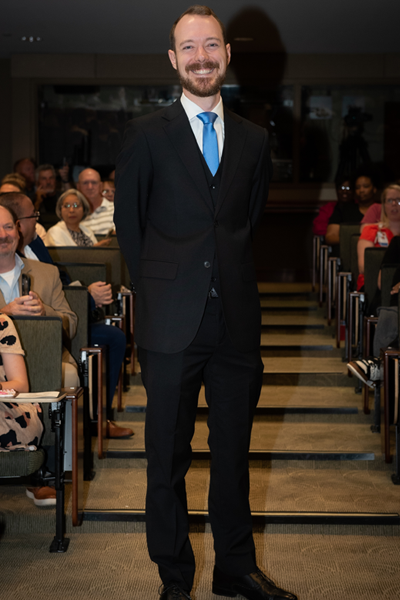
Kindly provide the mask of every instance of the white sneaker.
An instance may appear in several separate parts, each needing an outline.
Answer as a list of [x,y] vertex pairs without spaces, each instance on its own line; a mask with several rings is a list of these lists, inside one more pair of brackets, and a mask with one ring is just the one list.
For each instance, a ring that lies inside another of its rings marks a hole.
[[365,360],[353,361],[347,364],[348,369],[365,384],[371,387],[376,387],[376,382],[383,380],[383,371],[380,359],[374,358]]

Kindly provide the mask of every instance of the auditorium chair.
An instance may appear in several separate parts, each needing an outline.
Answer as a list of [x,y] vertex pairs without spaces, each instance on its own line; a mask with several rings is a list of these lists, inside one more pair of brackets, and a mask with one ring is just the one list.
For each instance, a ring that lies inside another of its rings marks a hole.
[[[382,406],[381,434],[385,460],[386,463],[391,463],[393,458],[391,452],[391,428],[395,429],[395,472],[391,475],[392,482],[396,485],[400,485],[400,434],[399,411],[399,395],[400,391],[399,370],[400,349],[381,349],[381,358],[383,361],[383,369],[384,379],[383,383]],[[398,299],[399,315],[400,315],[400,294],[398,294]],[[400,316],[399,316],[398,332],[400,336]]]
[[[66,552],[70,540],[65,538],[65,519],[64,496],[65,472],[64,452],[67,446],[72,455],[68,458],[72,465],[72,521],[75,526],[81,524],[83,512],[83,451],[82,420],[83,392],[81,388],[68,388],[64,400],[52,403],[42,398],[44,432],[41,444],[43,446],[55,445],[56,465],[55,481],[56,493],[56,532],[49,552]],[[30,392],[61,391],[62,335],[62,321],[56,317],[13,317],[24,351],[29,383]],[[18,481],[25,485],[30,481],[40,486],[44,484],[44,466],[47,454],[40,446],[36,451],[28,452],[20,451],[0,453],[0,478],[6,478],[6,483],[14,483]],[[64,439],[65,422],[70,420],[71,440]],[[66,410],[67,401],[71,410]]]
[[[131,368],[131,375],[135,374],[135,359],[134,326],[135,295],[130,290],[130,277],[126,264],[119,247],[70,247],[50,246],[48,249],[52,258],[55,263],[106,264],[106,277],[104,280],[112,284],[113,296],[119,300],[119,305],[117,309],[119,316],[124,315],[125,330],[127,341],[127,352],[129,357]],[[89,285],[86,281],[82,279],[85,285]],[[123,285],[123,291],[120,290]]]
[[332,247],[327,245],[321,245],[320,250],[320,262],[319,266],[320,270],[320,306],[322,306],[323,300],[323,288],[326,287],[327,310],[328,323],[330,326],[332,308],[335,304],[335,300],[337,296],[337,279],[339,271],[346,272],[350,271],[351,259],[351,236],[359,233],[360,224],[344,223],[340,225],[339,240],[339,257],[331,256],[332,252]]

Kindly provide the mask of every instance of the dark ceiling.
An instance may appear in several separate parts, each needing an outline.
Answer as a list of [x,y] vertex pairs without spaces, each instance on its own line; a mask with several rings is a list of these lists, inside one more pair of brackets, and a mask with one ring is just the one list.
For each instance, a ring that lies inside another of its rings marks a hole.
[[[168,35],[171,24],[191,3],[186,0],[144,0],[140,1],[120,0],[1,0],[0,19],[0,57],[8,57],[15,53],[53,53],[152,54],[165,52],[168,47]],[[250,3],[243,0],[213,0],[211,7],[227,25],[229,37],[236,51],[283,51],[289,53],[396,53],[400,51],[399,32],[400,0],[254,0]],[[23,36],[42,39],[34,42],[22,41]],[[234,42],[234,38],[253,38],[253,41],[240,41]]]

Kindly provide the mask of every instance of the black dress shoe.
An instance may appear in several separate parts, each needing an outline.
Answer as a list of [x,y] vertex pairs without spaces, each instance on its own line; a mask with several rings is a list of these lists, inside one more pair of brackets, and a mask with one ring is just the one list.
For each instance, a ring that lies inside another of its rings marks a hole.
[[214,594],[230,597],[234,597],[239,594],[249,600],[297,600],[296,596],[276,586],[274,582],[268,578],[258,569],[253,573],[243,576],[228,576],[223,573],[215,565],[214,569],[212,590]]
[[190,595],[185,592],[178,586],[173,584],[169,586],[163,586],[162,592],[160,594],[160,600],[191,600]]

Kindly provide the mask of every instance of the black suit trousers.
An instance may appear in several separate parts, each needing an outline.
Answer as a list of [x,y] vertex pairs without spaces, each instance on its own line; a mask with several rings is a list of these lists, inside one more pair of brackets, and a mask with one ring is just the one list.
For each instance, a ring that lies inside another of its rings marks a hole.
[[147,404],[145,438],[148,465],[147,472],[146,525],[148,546],[151,559],[158,565],[161,578],[164,584],[176,583],[189,592],[193,583],[195,564],[189,537],[185,476],[191,464],[191,442],[194,432],[199,391],[203,381],[209,410],[208,425],[211,456],[209,499],[209,514],[213,533],[216,565],[225,573],[234,575],[247,574],[255,570],[255,555],[249,499],[249,483],[248,454],[253,417],[261,389],[263,367],[259,350],[243,353],[234,348],[227,334],[220,299],[216,298],[207,301],[201,324],[194,340],[184,351],[173,354],[159,353],[138,348],[143,380],[147,393]]

